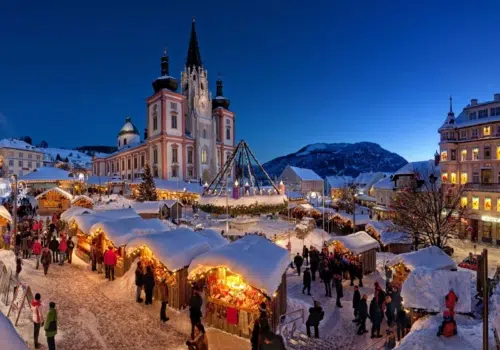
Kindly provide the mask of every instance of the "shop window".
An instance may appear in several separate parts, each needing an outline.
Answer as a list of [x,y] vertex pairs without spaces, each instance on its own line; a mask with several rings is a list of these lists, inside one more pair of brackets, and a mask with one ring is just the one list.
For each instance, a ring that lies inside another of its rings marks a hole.
[[461,199],[460,204],[462,208],[466,208],[468,203],[467,204],[468,200],[467,197],[463,196],[465,197],[461,197]]
[[448,156],[447,151],[442,151],[441,154],[441,161],[446,161],[448,160]]
[[472,155],[472,160],[478,160],[479,158],[479,149],[480,148],[477,147],[473,148]]
[[451,182],[452,184],[456,184],[457,182],[457,177],[456,173],[452,172],[450,178],[451,178]]
[[448,182],[448,175],[445,171],[443,174],[442,172],[442,182],[444,183]]
[[497,198],[497,212],[500,212],[500,198]]
[[483,129],[483,135],[486,136],[490,136],[491,134],[491,127],[489,126],[485,126]]
[[466,184],[467,182],[467,173],[461,173],[461,184]]
[[467,159],[467,150],[462,150],[461,153],[461,161],[466,161]]
[[479,197],[475,196],[472,199],[472,209],[474,210],[478,210],[479,208]]
[[487,197],[486,197],[484,201],[484,210],[487,211],[491,211],[492,201],[491,203],[491,198]]

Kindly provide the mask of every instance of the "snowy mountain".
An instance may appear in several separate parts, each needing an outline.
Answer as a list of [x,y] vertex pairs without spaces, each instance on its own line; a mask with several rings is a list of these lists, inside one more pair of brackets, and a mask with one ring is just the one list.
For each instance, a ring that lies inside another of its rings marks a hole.
[[[38,148],[39,151],[44,153],[44,163],[53,163],[57,160],[65,161],[67,158],[72,167],[91,169],[92,165],[92,157],[94,153],[90,152],[83,152],[76,150],[71,149],[55,148]],[[105,156],[107,154],[95,153],[96,156]]]
[[397,154],[384,149],[379,144],[368,142],[360,142],[358,143],[319,143],[307,145],[296,152],[291,154],[276,158],[263,164],[265,169],[272,178],[279,177],[284,168],[288,165],[311,169],[323,178],[326,176],[337,175],[343,175],[356,176],[362,172],[378,171],[385,172],[394,172],[409,162]]

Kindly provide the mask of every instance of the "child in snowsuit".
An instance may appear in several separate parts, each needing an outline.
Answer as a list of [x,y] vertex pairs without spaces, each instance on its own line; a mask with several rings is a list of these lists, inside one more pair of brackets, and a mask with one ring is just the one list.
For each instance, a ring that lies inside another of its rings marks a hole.
[[453,318],[453,313],[447,308],[446,308],[443,313],[443,321],[438,330],[437,336],[444,335],[445,337],[449,337],[457,334],[457,329],[456,322]]

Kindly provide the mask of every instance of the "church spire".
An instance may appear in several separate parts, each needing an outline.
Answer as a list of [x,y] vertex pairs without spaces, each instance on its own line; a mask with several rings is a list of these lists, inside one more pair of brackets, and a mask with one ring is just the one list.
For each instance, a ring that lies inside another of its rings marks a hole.
[[454,114],[452,107],[452,97],[451,94],[449,98],[450,102],[450,108],[449,113],[450,115]]
[[193,67],[202,67],[202,63],[200,54],[198,44],[195,26],[195,20],[193,16],[192,24],[190,40],[187,56],[186,63],[187,68]]

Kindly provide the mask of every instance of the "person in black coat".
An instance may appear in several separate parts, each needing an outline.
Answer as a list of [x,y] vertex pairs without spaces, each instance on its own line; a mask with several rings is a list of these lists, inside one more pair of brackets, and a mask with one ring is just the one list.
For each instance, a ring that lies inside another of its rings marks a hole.
[[386,309],[385,313],[387,318],[387,323],[390,328],[394,319],[394,310],[391,297],[388,294],[386,297]]
[[375,298],[374,297],[371,301],[369,309],[369,316],[372,323],[371,336],[371,338],[381,338],[382,336],[380,333],[380,329],[382,318],[382,313],[377,302]]
[[151,305],[152,303],[152,299],[153,291],[155,284],[155,280],[153,271],[151,267],[152,266],[147,266],[147,271],[145,275],[143,276],[143,280],[145,292],[145,304],[147,305]]
[[302,255],[303,259],[304,260],[306,265],[309,265],[309,250],[304,244],[303,249]]
[[303,263],[303,259],[298,252],[297,254],[294,258],[294,263],[296,266],[299,277],[301,272],[301,267]]
[[315,281],[316,277],[316,272],[318,271],[319,263],[319,254],[317,250],[313,248],[310,252],[310,261],[311,273],[312,281]]
[[195,288],[189,302],[189,309],[190,319],[192,327],[191,334],[191,339],[195,340],[194,339],[194,330],[195,326],[199,323],[201,323],[201,319],[202,315],[201,309],[203,302],[203,301],[200,294],[200,290],[197,288]]
[[322,320],[324,316],[324,312],[319,302],[318,301],[314,301],[314,307],[310,308],[309,310],[309,314],[308,318],[306,322],[307,332],[307,336],[311,338],[310,326],[314,327],[315,337],[315,338],[319,338],[319,324],[321,320]]
[[358,309],[360,301],[361,301],[361,297],[360,293],[359,288],[358,286],[355,286],[354,289],[353,297],[352,306],[354,310],[354,314],[355,320],[354,318],[353,322],[359,322],[359,313]]
[[140,303],[144,300],[141,298],[141,294],[144,283],[144,276],[141,263],[140,261],[137,263],[137,267],[135,273],[136,296],[136,302]]
[[52,252],[53,258],[53,262],[57,263],[58,261],[58,253],[59,243],[56,238],[57,237],[53,236],[52,239],[49,244],[49,248]]
[[325,285],[325,289],[326,293],[325,296],[328,297],[332,297],[331,286],[331,280],[332,276],[331,272],[328,267],[325,267],[322,272],[320,277]]
[[310,294],[311,284],[311,274],[309,268],[307,267],[304,272],[303,277],[303,288],[302,292],[304,295],[304,293],[307,288],[308,294],[308,295],[312,295]]
[[357,333],[359,335],[361,335],[367,332],[366,327],[366,320],[368,316],[368,311],[367,298],[368,298],[366,294],[365,293],[359,302],[358,309],[359,327]]
[[402,308],[402,298],[399,290],[397,286],[393,286],[392,289],[392,291],[390,295],[391,297],[391,302],[393,309],[396,313],[400,311]]
[[67,241],[67,255],[68,263],[71,264],[72,262],[72,258],[74,247],[74,243],[72,239],[70,237]]
[[402,307],[402,305],[397,312],[396,319],[397,333],[397,337],[398,343],[406,334],[406,330],[412,327],[409,319],[406,313]]
[[341,303],[341,299],[343,296],[343,295],[342,274],[337,274],[335,275],[334,276],[334,280],[336,292],[336,306],[341,308],[342,307]]
[[266,310],[267,308],[266,303],[260,303],[259,308],[260,314],[258,319],[255,320],[250,341],[251,341],[251,350],[260,350],[263,342],[262,340],[263,336],[262,335],[266,334],[270,330],[269,323]]

